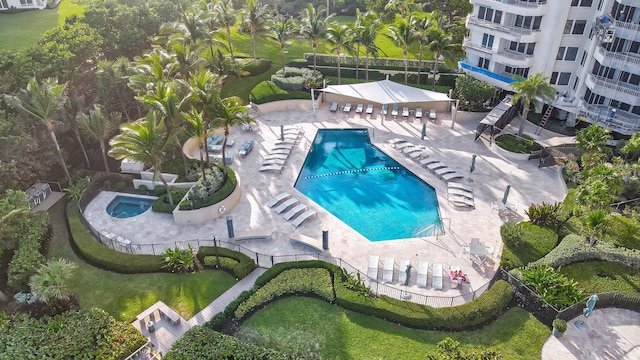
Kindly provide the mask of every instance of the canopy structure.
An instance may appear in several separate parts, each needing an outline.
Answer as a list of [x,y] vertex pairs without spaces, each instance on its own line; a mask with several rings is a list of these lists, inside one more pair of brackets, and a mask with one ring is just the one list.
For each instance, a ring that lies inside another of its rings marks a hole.
[[451,100],[446,94],[425,90],[401,84],[388,80],[381,80],[383,81],[354,84],[342,85],[331,85],[321,91],[353,98],[361,99],[380,104],[391,104],[435,102],[447,102]]
[[488,130],[490,130],[490,135],[494,136],[501,132],[504,127],[509,124],[511,120],[515,117],[517,111],[517,107],[512,105],[511,101],[511,97],[506,97],[486,115],[484,119],[480,121],[476,131],[475,140],[476,141],[480,138],[482,134]]

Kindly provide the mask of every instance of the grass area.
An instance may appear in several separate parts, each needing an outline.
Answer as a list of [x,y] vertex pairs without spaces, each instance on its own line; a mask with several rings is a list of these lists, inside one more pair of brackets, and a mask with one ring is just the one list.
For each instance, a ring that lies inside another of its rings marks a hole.
[[240,79],[233,79],[232,81],[228,81],[223,87],[221,91],[221,95],[223,98],[233,96],[239,96],[247,105],[249,100],[249,96],[252,89],[261,82],[270,80],[272,75],[282,67],[274,64],[270,70],[262,74],[255,76],[247,77]]
[[627,267],[621,264],[611,262],[595,261],[589,261],[563,266],[560,271],[562,274],[577,281],[586,294],[614,291],[616,290],[636,293],[640,293],[640,269]]
[[49,247],[48,258],[65,258],[76,264],[78,268],[70,282],[70,290],[78,296],[82,308],[98,307],[106,311],[118,320],[125,321],[133,321],[138,314],[159,300],[161,300],[176,310],[179,314],[188,319],[198,312],[236,283],[235,278],[226,272],[210,270],[203,271],[192,274],[177,274],[165,273],[125,275],[99,269],[88,264],[76,256],[69,243],[69,235],[65,222],[64,205],[62,201],[49,211],[54,234]]
[[0,50],[19,50],[35,44],[42,34],[55,27],[63,24],[65,19],[70,16],[82,14],[88,3],[82,0],[78,1],[63,0],[57,9],[49,9],[29,11],[13,14],[0,14],[0,46]]
[[243,324],[237,336],[262,346],[294,353],[302,357],[336,359],[376,359],[381,357],[399,359],[424,358],[429,354],[436,354],[436,344],[445,338],[450,337],[460,342],[464,350],[477,346],[490,347],[501,353],[505,359],[530,359],[539,358],[543,343],[549,335],[550,330],[524,310],[517,308],[509,310],[495,322],[480,330],[458,333],[452,333],[411,329],[376,318],[344,309],[317,299],[302,297],[288,297],[279,300],[258,311]]
[[555,232],[550,229],[542,227],[526,222],[522,222],[517,224],[513,223],[504,224],[501,230],[502,238],[505,244],[502,254],[501,265],[506,268],[522,267],[545,256],[557,245],[558,238]]
[[510,152],[528,154],[532,151],[534,143],[534,139],[529,135],[523,134],[521,138],[518,138],[517,135],[511,134],[505,134],[497,137],[495,141],[498,146]]

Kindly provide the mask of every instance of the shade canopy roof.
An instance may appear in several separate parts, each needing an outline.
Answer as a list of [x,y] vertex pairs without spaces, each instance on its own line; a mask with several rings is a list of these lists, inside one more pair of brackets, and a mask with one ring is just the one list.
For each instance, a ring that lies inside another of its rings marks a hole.
[[448,101],[451,99],[445,94],[404,85],[388,80],[381,80],[383,81],[365,83],[342,85],[332,85],[320,90],[328,93],[337,94],[343,96],[357,98],[381,104],[406,103],[412,103],[436,101]]

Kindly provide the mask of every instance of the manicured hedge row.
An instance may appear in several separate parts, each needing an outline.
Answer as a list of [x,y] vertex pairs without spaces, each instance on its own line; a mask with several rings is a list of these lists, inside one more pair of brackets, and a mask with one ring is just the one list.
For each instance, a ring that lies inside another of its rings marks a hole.
[[20,224],[8,227],[3,230],[14,232],[19,235],[19,248],[15,251],[7,269],[7,285],[12,289],[18,291],[25,291],[29,289],[29,278],[34,274],[41,264],[46,263],[46,258],[42,253],[42,246],[46,239],[51,236],[52,229],[49,225],[48,216],[46,212],[36,212],[24,217]]
[[594,247],[590,246],[588,241],[582,236],[575,234],[570,234],[563,239],[559,245],[543,258],[531,264],[534,265],[540,264],[550,266],[555,268],[563,265],[590,260],[596,260],[609,261],[619,263],[629,267],[640,268],[640,251],[617,247],[605,241],[598,241]]
[[271,81],[263,81],[256,86],[251,92],[250,99],[253,103],[261,104],[274,101],[296,99],[310,99],[310,93],[305,91],[288,91],[281,89]]
[[252,57],[247,59],[240,59],[239,61],[241,70],[248,72],[250,76],[255,76],[266,72],[271,68],[272,64],[271,60],[262,58],[258,58],[256,62],[254,62]]
[[[230,269],[236,278],[241,279],[245,277],[257,267],[255,261],[251,258],[243,253],[234,251],[226,248],[217,247],[217,255],[222,258],[229,258],[235,260],[237,263]],[[209,257],[213,257],[213,266],[215,266],[215,262],[216,248],[209,246],[202,246],[199,250],[197,256],[206,266],[209,266],[206,259]],[[226,269],[223,265],[221,260],[221,268]]]
[[[152,211],[157,212],[163,213],[167,213],[171,214],[180,201],[184,196],[187,193],[188,189],[173,187],[171,190],[172,198],[174,205],[170,204],[165,189],[163,194],[162,194],[153,202],[152,207]],[[155,186],[154,191],[158,189],[164,189],[164,186]]]
[[[377,58],[369,57],[369,68],[404,71],[404,60],[400,58],[387,58],[379,57]],[[337,66],[337,55],[321,54],[317,54],[316,59],[317,65],[328,66]],[[350,67],[355,67],[356,63],[356,58],[353,56],[341,56],[341,66]],[[408,70],[416,72],[420,61],[413,59],[407,59]],[[433,68],[434,62],[433,60],[422,60],[421,70],[429,71]],[[305,53],[304,56],[309,64],[313,64],[313,53]],[[360,56],[360,65],[364,70],[365,64],[365,57]],[[438,65],[439,70],[444,70],[446,64],[443,62],[439,62]]]
[[163,359],[168,360],[188,360],[197,359],[206,360],[229,359],[245,359],[280,360],[295,359],[286,354],[270,349],[259,347],[239,340],[233,337],[222,334],[207,327],[196,326],[188,331],[178,340],[173,344]]
[[274,266],[257,279],[253,289],[242,293],[221,313],[216,316],[206,325],[219,330],[226,320],[234,317],[237,309],[254,294],[284,271],[291,269],[314,268],[321,268],[329,270],[333,275],[336,303],[346,309],[381,318],[414,328],[462,331],[466,329],[482,325],[499,316],[505,309],[512,297],[512,290],[510,285],[503,281],[496,282],[493,287],[474,300],[461,306],[446,308],[434,308],[409,302],[394,299],[384,296],[379,298],[367,297],[346,288],[343,282],[342,272],[340,268],[332,264],[320,261],[303,261],[299,262],[281,263]]
[[274,279],[255,291],[248,299],[238,306],[234,314],[235,318],[239,319],[243,319],[265,304],[288,294],[314,294],[330,302],[335,300],[332,286],[331,275],[326,269],[314,268],[306,268],[302,269],[289,269],[282,272]]
[[71,237],[76,249],[85,260],[99,267],[119,273],[143,273],[164,271],[162,268],[162,256],[148,255],[136,255],[118,252],[102,244],[95,240],[83,224],[80,218],[78,207],[76,202],[72,201],[67,204],[67,216]]
[[232,271],[233,269],[239,262],[233,259],[226,257],[218,257],[217,260],[215,256],[204,256],[204,263],[205,267],[214,268],[218,266],[218,261],[220,268],[225,270]]

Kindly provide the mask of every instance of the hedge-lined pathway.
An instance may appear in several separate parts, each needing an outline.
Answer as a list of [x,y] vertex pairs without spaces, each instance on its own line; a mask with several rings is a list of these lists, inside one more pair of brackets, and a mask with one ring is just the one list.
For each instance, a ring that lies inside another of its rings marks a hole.
[[[211,320],[216,314],[220,313],[236,298],[244,291],[249,290],[254,286],[256,279],[267,270],[263,268],[257,268],[250,274],[220,296],[187,321],[183,317],[177,325],[173,325],[165,318],[158,319],[154,316],[155,331],[151,333],[136,320],[131,324],[153,343],[155,351],[165,354],[176,340],[178,340],[186,331],[195,326],[200,326]],[[157,305],[153,306],[143,312],[148,312]]]

